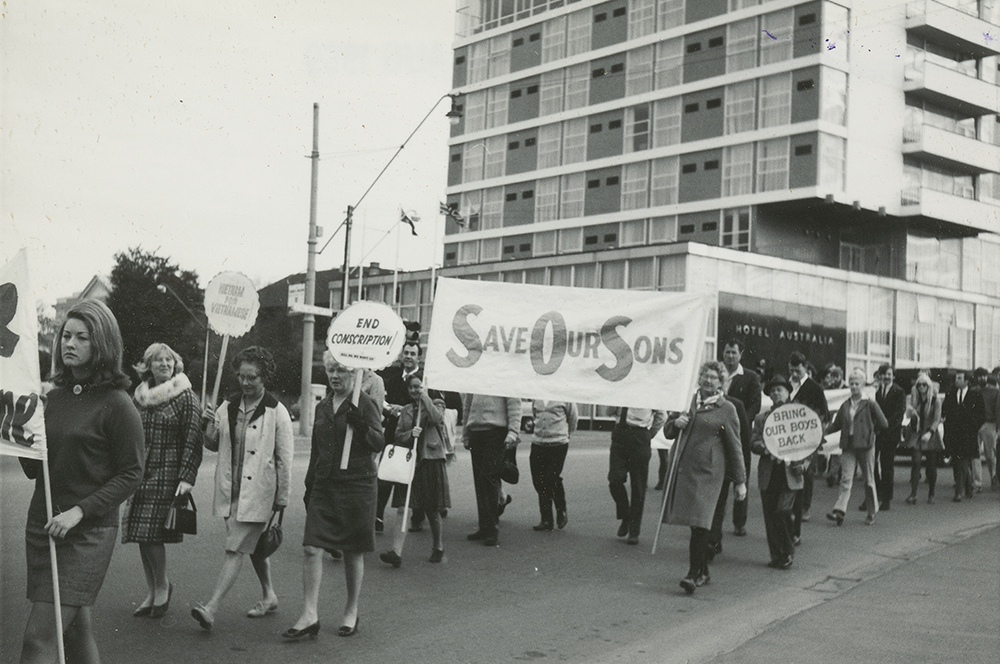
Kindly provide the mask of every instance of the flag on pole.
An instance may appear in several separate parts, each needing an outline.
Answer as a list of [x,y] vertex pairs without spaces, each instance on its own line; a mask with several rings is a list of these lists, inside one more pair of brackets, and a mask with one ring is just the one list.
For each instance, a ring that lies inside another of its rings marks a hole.
[[454,220],[462,229],[467,227],[466,221],[454,204],[439,203],[439,209],[440,213]]
[[408,214],[406,211],[401,209],[401,222],[407,224],[410,228],[413,236],[417,236],[418,234],[415,228],[415,222],[420,220],[420,217],[418,216],[412,211]]
[[34,293],[30,284],[26,249],[22,249],[10,260],[0,267],[0,454],[43,460],[47,453],[41,394],[38,349],[37,316]]

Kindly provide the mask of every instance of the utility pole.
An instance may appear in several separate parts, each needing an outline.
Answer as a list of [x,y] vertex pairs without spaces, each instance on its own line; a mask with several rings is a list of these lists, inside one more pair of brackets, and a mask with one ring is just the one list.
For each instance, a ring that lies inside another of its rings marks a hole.
[[355,206],[347,206],[347,214],[345,222],[345,243],[343,271],[343,277],[342,304],[341,311],[349,307],[350,283],[349,273],[350,265],[349,257],[351,244],[351,236],[353,213]]
[[[312,307],[315,303],[316,265],[317,225],[316,221],[317,215],[318,168],[319,161],[318,134],[319,107],[317,102],[313,104],[313,135],[311,159],[311,183],[307,265],[305,287],[305,304]],[[313,359],[315,316],[311,313],[305,313],[303,317],[303,333],[302,366],[300,401],[300,435],[310,435],[313,417],[312,396],[311,390]]]

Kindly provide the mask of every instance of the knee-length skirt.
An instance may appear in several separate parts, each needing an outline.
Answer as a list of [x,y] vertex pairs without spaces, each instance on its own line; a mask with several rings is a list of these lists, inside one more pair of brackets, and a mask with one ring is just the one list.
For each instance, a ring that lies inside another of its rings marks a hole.
[[370,552],[375,550],[375,519],[377,496],[376,477],[319,483],[313,486],[307,511],[303,545],[352,552]]
[[433,512],[451,507],[450,498],[450,491],[446,469],[446,459],[424,459],[418,463],[414,474],[411,506],[429,512]]
[[[96,526],[78,525],[67,533],[66,538],[55,538],[61,604],[67,606],[90,606],[94,604],[109,567],[118,533],[118,526]],[[48,536],[42,524],[28,519],[25,532],[27,575],[27,600],[34,602],[54,602],[54,596],[49,551]]]

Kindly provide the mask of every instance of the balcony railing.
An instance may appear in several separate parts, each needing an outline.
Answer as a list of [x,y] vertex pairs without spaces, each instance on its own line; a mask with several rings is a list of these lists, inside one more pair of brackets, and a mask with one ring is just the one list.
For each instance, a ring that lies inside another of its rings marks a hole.
[[942,11],[942,5],[949,7],[978,18],[980,14],[978,0],[912,0],[906,4],[906,17],[910,18],[918,16],[923,16],[936,11]]

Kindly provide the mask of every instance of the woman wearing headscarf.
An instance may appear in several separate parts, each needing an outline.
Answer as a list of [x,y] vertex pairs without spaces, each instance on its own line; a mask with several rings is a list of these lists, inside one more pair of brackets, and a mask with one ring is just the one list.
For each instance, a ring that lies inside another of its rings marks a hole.
[[123,521],[122,543],[137,543],[149,593],[132,614],[137,617],[161,618],[167,612],[173,587],[167,577],[165,543],[183,542],[183,533],[163,528],[168,512],[175,499],[189,494],[194,486],[202,457],[202,434],[200,426],[200,404],[184,371],[181,357],[166,344],[154,343],[146,349],[141,363],[135,367],[142,382],[137,386],[133,398],[142,419],[146,445],[146,463],[142,482],[127,504]]

